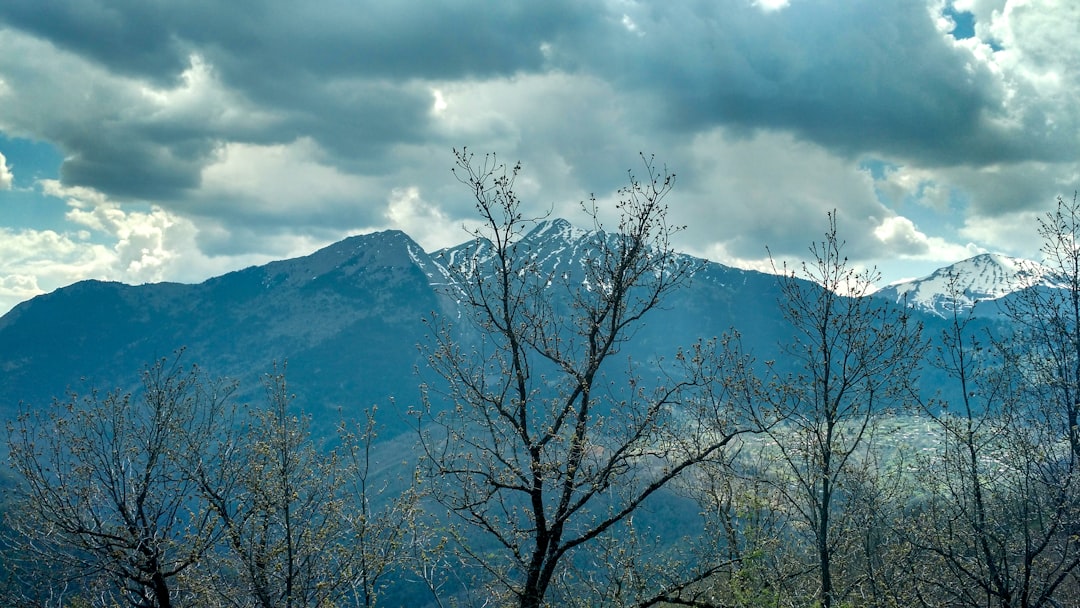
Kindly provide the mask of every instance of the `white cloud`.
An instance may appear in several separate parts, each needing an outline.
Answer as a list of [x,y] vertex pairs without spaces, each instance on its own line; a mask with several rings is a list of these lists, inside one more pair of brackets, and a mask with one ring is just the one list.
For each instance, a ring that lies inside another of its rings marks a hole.
[[401,230],[407,234],[428,251],[458,244],[466,240],[466,234],[461,223],[452,221],[440,207],[423,199],[417,186],[394,189],[391,193],[385,215],[390,227]]
[[[193,253],[190,246],[196,230],[191,222],[154,205],[143,211],[126,210],[97,191],[83,187],[66,187],[53,180],[41,180],[42,190],[48,195],[65,199],[69,209],[65,217],[73,228],[83,228],[91,232],[90,238],[109,245],[109,254],[97,256],[101,266],[98,270],[99,277],[128,282],[153,282],[165,280],[176,274],[174,266],[178,264],[180,255]],[[86,242],[83,246],[100,247]]]
[[649,137],[640,128],[642,117],[654,108],[637,107],[638,100],[621,97],[609,82],[592,75],[557,71],[540,74],[524,74],[481,81],[467,80],[440,84],[446,106],[432,126],[443,146],[434,159],[438,173],[424,177],[425,182],[461,187],[455,181],[444,177],[450,165],[449,148],[464,144],[481,155],[493,151],[510,164],[519,160],[524,164],[524,177],[544,186],[543,190],[530,190],[527,182],[520,194],[526,197],[543,196],[542,207],[552,202],[574,201],[594,190],[601,191],[623,179],[627,168],[636,165],[635,155],[640,150],[655,150],[662,156],[667,156],[656,147],[665,145],[660,136]]
[[143,116],[131,117],[140,122],[151,124],[176,124],[195,125],[199,128],[218,132],[249,133],[272,128],[281,121],[275,113],[257,106],[223,84],[212,66],[198,54],[190,54],[189,67],[182,72],[176,86],[165,88],[134,82],[130,84],[139,94],[137,103]]
[[995,2],[972,2],[972,10],[976,16],[976,32],[983,42],[996,44],[994,52],[985,53],[986,43],[976,57],[987,63],[998,77],[1005,92],[1003,112],[996,121],[997,125],[1013,131],[1012,135],[1025,154],[1035,157],[1071,158],[1075,152],[1078,115],[1075,109],[1075,100],[1080,91],[1080,76],[1075,69],[1075,59],[1080,53],[1080,39],[1076,25],[1080,20],[1080,5],[1070,0],[999,0]]
[[[826,214],[836,208],[839,215],[839,227],[849,244],[849,252],[858,258],[873,255],[871,234],[881,218],[892,214],[876,199],[872,178],[853,161],[833,154],[826,149],[784,133],[760,132],[749,138],[733,137],[720,128],[698,136],[683,157],[672,160],[679,172],[690,174],[690,190],[678,183],[672,198],[672,220],[690,226],[684,238],[692,241],[694,249],[703,250],[723,242],[723,249],[736,259],[761,259],[767,246],[779,257],[803,255],[810,243],[821,238],[826,228]],[[678,164],[683,161],[692,164],[684,169]]]
[[26,274],[13,274],[0,277],[0,316],[17,303],[42,293],[35,276]]
[[1048,201],[1045,210],[1018,211],[991,217],[987,216],[970,216],[959,230],[961,236],[976,242],[990,244],[990,250],[1015,256],[1038,260],[1041,256],[1040,249],[1041,240],[1037,232],[1038,220],[1044,211],[1050,210],[1052,201]]
[[258,218],[262,221],[300,216],[317,216],[328,211],[344,212],[349,205],[359,210],[359,199],[377,189],[377,183],[373,180],[344,172],[324,162],[328,157],[312,139],[302,138],[290,143],[265,145],[228,142],[220,148],[214,162],[202,170],[202,186],[198,195],[202,206],[199,211],[205,215],[223,217],[238,215]]
[[2,152],[0,155],[0,190],[6,190],[11,188],[13,183],[13,175],[6,163],[6,159]]
[[874,229],[874,234],[888,249],[908,255],[923,255],[928,249],[926,235],[916,229],[914,223],[906,218],[898,216],[885,219],[878,227]]
[[[777,263],[796,264],[806,258],[808,245],[824,237],[827,213],[835,209],[838,214],[838,230],[853,264],[864,267],[878,266],[887,282],[913,272],[920,273],[985,252],[987,242],[971,234],[958,234],[943,218],[952,213],[959,223],[964,219],[954,207],[955,175],[946,171],[891,165],[877,181],[858,161],[833,154],[828,149],[781,133],[760,131],[751,137],[735,137],[719,129],[698,138],[672,161],[681,172],[690,175],[690,185],[678,184],[671,197],[673,221],[690,225],[678,244],[691,253],[733,266],[764,271],[773,269],[764,247],[768,246]],[[902,212],[905,206],[919,217],[936,220],[927,232]]]
[[4,260],[3,268],[0,272],[0,314],[6,313],[12,306],[28,298],[86,278],[108,278],[106,270],[110,253],[106,247],[80,240],[77,235],[62,234],[51,230],[13,230],[0,227],[0,259]]
[[780,10],[789,6],[791,0],[754,0],[753,5],[758,7],[765,12],[771,12]]
[[[15,230],[0,228],[0,259],[5,260],[0,275],[0,315],[22,300],[85,279],[112,280],[133,284],[166,280],[196,282],[241,267],[308,253],[327,242],[287,235],[277,239],[267,238],[262,254],[245,252],[237,255],[208,256],[199,249],[200,231],[216,229],[211,222],[198,227],[189,219],[155,205],[136,210],[124,207],[92,189],[83,187],[66,187],[54,180],[41,180],[42,193],[63,199],[68,207],[65,230]],[[219,228],[218,236],[227,239],[230,233]]]
[[640,30],[640,29],[633,19],[627,14],[623,14],[621,19],[621,23],[624,28],[629,32],[635,34],[639,36],[643,36],[644,32]]
[[919,230],[911,220],[902,216],[895,216],[884,219],[873,233],[881,242],[883,249],[902,259],[931,261],[943,265],[984,253],[985,249],[972,243],[963,244],[951,242],[943,238],[930,236]]
[[447,103],[441,90],[437,88],[431,88],[432,98],[433,96],[432,110],[432,114],[436,116],[442,113],[447,107]]

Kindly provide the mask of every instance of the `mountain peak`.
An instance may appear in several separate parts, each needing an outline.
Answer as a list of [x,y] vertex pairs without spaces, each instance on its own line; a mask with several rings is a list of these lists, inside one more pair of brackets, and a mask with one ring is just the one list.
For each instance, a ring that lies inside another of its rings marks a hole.
[[962,261],[946,268],[952,268],[956,274],[963,274],[975,271],[982,276],[987,276],[991,278],[994,285],[1006,288],[1005,292],[1010,292],[1037,284],[1050,273],[1049,269],[1035,261],[1012,257],[997,253],[984,253]]
[[407,234],[399,230],[388,230],[360,235],[351,236],[317,251],[307,258],[321,257],[330,260],[336,259],[342,261],[366,254],[370,257],[375,257],[384,265],[399,265],[409,263],[410,258],[409,253],[410,249],[419,249],[419,245],[414,242]]
[[908,305],[942,316],[950,315],[954,307],[964,310],[971,308],[979,301],[994,300],[1034,286],[1057,287],[1050,269],[1037,262],[996,253],[983,253],[939,269],[925,277],[894,283],[878,291],[878,296],[900,301],[906,299]]
[[[263,266],[250,268],[239,272],[256,273],[265,277],[264,282],[267,286],[279,284],[299,285],[308,283],[320,277],[331,275],[351,276],[362,269],[379,268],[411,268],[418,259],[426,256],[421,247],[406,234],[398,229],[351,236],[326,246],[306,256],[273,262]],[[216,282],[221,278],[210,280]]]
[[566,242],[574,242],[590,234],[590,232],[575,226],[567,220],[562,218],[556,218],[541,221],[524,236],[522,240],[531,241],[548,242],[555,240]]

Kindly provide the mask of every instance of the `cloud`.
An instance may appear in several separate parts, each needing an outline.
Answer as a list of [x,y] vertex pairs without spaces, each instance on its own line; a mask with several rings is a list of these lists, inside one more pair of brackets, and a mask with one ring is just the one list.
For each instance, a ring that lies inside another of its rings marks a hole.
[[753,5],[758,7],[767,12],[776,11],[785,8],[790,4],[789,0],[754,0]]
[[0,276],[0,315],[7,311],[20,302],[40,294],[42,291],[37,282],[37,278],[33,275],[19,274]]
[[914,204],[940,211],[948,210],[953,190],[946,184],[942,184],[939,172],[907,166],[889,166],[884,169],[884,177],[875,182],[875,187],[883,198],[895,207],[902,207],[909,204]]
[[10,169],[7,165],[6,158],[1,152],[0,154],[0,190],[6,190],[11,188],[13,183],[13,175]]
[[371,224],[371,215],[361,203],[363,198],[379,192],[378,182],[365,176],[346,173],[326,163],[327,156],[311,138],[302,138],[289,143],[268,145],[233,143],[222,145],[217,151],[212,162],[205,167],[200,175],[201,190],[189,200],[189,208],[196,213],[231,223],[275,225],[284,222],[301,222],[308,226],[320,225],[347,229]]
[[[164,167],[171,167],[178,190],[197,186],[196,176],[218,142],[267,144],[289,142],[304,134],[339,155],[338,161],[362,163],[395,142],[419,140],[424,133],[429,100],[427,88],[416,84],[431,79],[493,77],[540,71],[545,60],[540,47],[587,12],[584,3],[563,1],[524,5],[472,2],[435,5],[426,2],[298,3],[267,2],[218,5],[193,2],[155,3],[151,10],[143,2],[123,1],[108,5],[56,6],[45,12],[36,1],[13,0],[0,6],[0,21],[9,24],[3,47],[25,49],[11,57],[34,58],[27,66],[0,65],[0,72],[12,73],[12,85],[30,85],[35,73],[65,77],[44,79],[26,99],[52,97],[69,105],[47,114],[61,122],[48,137],[60,143],[69,157],[64,181],[100,188],[114,195],[148,196],[135,185],[139,170],[166,187]],[[114,131],[111,137],[78,138],[67,130],[77,125]],[[134,168],[130,183],[104,170],[115,161]],[[282,121],[249,129],[240,127],[251,115]],[[128,157],[103,142],[122,142],[133,147]],[[176,112],[176,103],[197,97],[200,103],[185,104],[188,113]],[[70,102],[69,90],[94,92]],[[32,120],[23,117],[9,122],[12,129]]]
[[[545,74],[524,75],[490,80],[443,83],[440,87],[446,107],[433,118],[433,129],[439,140],[458,146],[463,142],[477,152],[497,151],[508,162],[523,161],[525,168],[524,196],[544,196],[543,206],[555,202],[576,202],[593,191],[602,192],[616,188],[624,182],[627,169],[635,165],[635,155],[639,150],[656,151],[663,157],[667,143],[664,136],[649,137],[639,131],[639,108],[621,98],[608,82],[590,75],[553,71]],[[443,159],[450,159],[445,148],[441,152]],[[459,185],[452,181],[452,187],[458,191]]]
[[595,13],[600,3],[563,0],[532,4],[494,4],[481,0],[433,4],[422,0],[294,3],[275,0],[226,4],[201,2],[146,3],[135,0],[56,6],[45,12],[35,0],[11,0],[0,7],[0,19],[14,27],[53,41],[57,46],[90,58],[116,72],[164,81],[183,69],[191,47],[214,49],[213,62],[227,67],[232,79],[265,82],[278,77],[291,82],[300,71],[331,79],[345,73],[380,77],[457,77],[473,75],[505,75],[542,64],[541,44]]
[[[1080,50],[1075,2],[1044,0],[718,0],[557,0],[546,3],[319,1],[53,3],[46,11],[34,0],[0,2],[0,133],[52,144],[64,159],[57,182],[43,182],[40,193],[63,200],[63,225],[40,226],[97,262],[81,267],[91,276],[172,279],[306,250],[358,231],[403,228],[429,249],[459,243],[474,212],[471,196],[450,174],[454,146],[525,164],[517,185],[529,213],[581,218],[577,203],[593,194],[609,203],[631,169],[641,172],[637,152],[653,153],[679,175],[670,202],[673,221],[689,225],[676,246],[726,262],[758,268],[767,263],[765,244],[777,256],[797,258],[823,234],[826,212],[836,208],[850,254],[861,261],[961,255],[976,248],[1018,250],[1013,224],[1077,188],[1080,75],[1071,65]],[[950,14],[971,13],[975,36],[954,39]],[[72,261],[56,248],[58,268]]]
[[410,187],[395,190],[391,193],[385,215],[390,227],[401,230],[430,251],[464,242],[467,234],[464,221],[457,223],[450,220],[440,207],[423,199],[418,188]]
[[821,239],[826,228],[826,213],[838,210],[838,223],[853,256],[864,258],[880,253],[880,243],[871,236],[881,219],[892,213],[877,200],[871,175],[858,169],[853,162],[822,147],[796,138],[789,134],[761,132],[750,138],[731,137],[721,128],[695,137],[692,147],[685,151],[687,166],[679,171],[692,183],[693,192],[685,192],[678,183],[672,199],[672,219],[689,226],[687,239],[741,260],[766,258],[765,246],[777,257],[802,257],[811,242]]
[[[675,0],[659,8],[648,3],[548,3],[538,6],[440,6],[411,11],[400,3],[347,5],[262,3],[254,10],[207,8],[199,3],[164,4],[151,11],[135,1],[112,4],[108,10],[71,6],[44,13],[33,2],[15,0],[0,8],[0,18],[30,35],[9,33],[8,45],[23,46],[34,65],[10,68],[19,87],[30,84],[29,74],[51,74],[30,98],[68,99],[62,92],[73,88],[95,92],[68,108],[56,107],[45,116],[64,118],[50,128],[25,116],[9,122],[49,133],[66,151],[64,183],[94,187],[118,197],[173,198],[199,186],[198,177],[222,143],[269,145],[310,137],[349,171],[365,171],[397,145],[425,141],[446,126],[431,122],[430,82],[525,87],[563,72],[563,84],[592,81],[607,89],[609,99],[626,95],[624,118],[644,127],[784,129],[846,154],[882,146],[897,154],[971,155],[977,149],[979,119],[1002,100],[988,69],[935,29],[925,10],[912,10],[912,2],[817,2],[707,5]],[[563,125],[576,125],[574,89],[567,88],[544,106],[561,114]],[[572,140],[561,144],[564,150],[588,150]],[[86,124],[104,132],[85,136]]]
[[0,259],[4,260],[3,268],[0,272],[0,314],[5,313],[18,302],[67,284],[90,277],[101,276],[102,260],[107,254],[106,248],[50,230],[13,230],[0,227]]
[[929,250],[926,235],[917,230],[912,222],[906,218],[897,216],[885,219],[874,231],[876,237],[891,250],[900,252],[907,255],[923,255]]
[[65,157],[60,169],[64,184],[94,188],[118,199],[173,199],[196,187],[202,165],[209,160],[219,139],[244,138],[271,121],[267,114],[247,104],[243,100],[216,87],[209,68],[193,56],[171,89],[155,88],[151,83],[112,73],[85,59],[59,50],[49,43],[11,30],[0,29],[0,73],[10,88],[1,98],[0,129],[9,135],[49,141],[60,148]]
[[[1007,162],[1027,157],[1049,161],[1064,157],[1073,138],[1065,102],[1070,91],[1066,53],[1053,54],[1069,39],[1060,19],[1038,17],[1040,11],[1014,3],[994,12],[976,6],[978,31],[1007,47],[997,53],[981,38],[958,41],[939,28],[941,3],[904,0],[880,2],[827,0],[697,3],[558,2],[526,7],[463,4],[418,7],[408,3],[298,4],[263,2],[248,6],[212,7],[199,3],[166,3],[149,10],[140,2],[64,6],[48,13],[29,0],[13,0],[0,9],[0,19],[26,34],[6,34],[26,50],[13,56],[41,58],[28,67],[4,66],[21,88],[30,84],[29,74],[60,74],[26,97],[71,100],[61,92],[74,88],[94,93],[65,111],[59,106],[44,114],[60,125],[22,125],[60,143],[69,157],[64,166],[64,183],[95,187],[115,197],[173,199],[199,187],[199,177],[222,144],[276,145],[307,136],[330,155],[326,162],[358,174],[382,168],[400,145],[419,145],[448,134],[459,146],[473,131],[450,132],[431,112],[433,84],[443,94],[455,88],[477,91],[522,90],[551,78],[569,86],[539,105],[569,125],[582,125],[572,85],[593,82],[589,92],[604,89],[632,130],[644,133],[675,127],[687,137],[722,126],[730,133],[781,130],[850,157],[873,152],[922,168]],[[563,151],[590,151],[595,160],[612,157],[571,139],[560,143]],[[506,133],[529,127],[510,107]],[[497,96],[485,101],[513,106],[521,97]],[[569,167],[594,169],[594,161]]]
[[112,201],[98,191],[84,187],[67,187],[54,180],[43,180],[39,186],[47,196],[63,199],[67,207],[65,231],[0,228],[0,258],[5,262],[0,274],[0,315],[22,300],[83,279],[116,280],[131,283],[157,282],[165,280],[195,282],[236,268],[307,253],[329,242],[289,235],[276,239],[267,239],[262,248],[266,253],[239,252],[231,255],[207,255],[198,243],[202,230],[213,230],[212,224],[197,227],[191,220],[155,206],[135,211]]
[[890,253],[903,259],[925,260],[944,263],[950,261],[963,259],[985,253],[985,249],[971,243],[957,244],[938,237],[931,237],[919,230],[911,220],[902,216],[895,216],[884,219],[878,227],[874,229],[874,235]]
[[970,50],[953,44],[951,37],[937,30],[923,1],[857,2],[823,0],[794,3],[780,11],[760,11],[746,3],[712,3],[671,2],[662,11],[647,3],[638,4],[632,19],[650,35],[640,39],[610,34],[595,36],[565,53],[580,56],[583,65],[633,91],[657,99],[669,124],[690,131],[722,125],[732,129],[784,129],[845,154],[879,151],[946,164],[977,156],[1006,156],[1013,153],[1004,140],[986,128],[986,119],[998,111],[1005,92],[989,67],[973,60]]
[[65,187],[53,180],[44,180],[42,184],[43,191],[50,196],[65,199],[68,209],[66,219],[75,230],[72,236],[65,236],[67,247],[73,251],[94,252],[92,277],[139,282],[159,282],[174,273],[172,267],[185,249],[177,246],[190,239],[193,228],[190,223],[158,207],[152,207],[145,211],[124,210],[97,191],[84,187]]
[[994,243],[993,251],[1026,258],[1040,260],[1042,255],[1039,249],[1042,241],[1038,233],[1038,219],[1051,208],[1049,204],[1043,209],[1015,211],[994,217],[973,216],[968,218],[958,232],[963,237],[979,243]]
[[[996,53],[982,37],[957,42],[938,26],[943,3],[900,0],[854,3],[838,0],[743,2],[555,2],[524,6],[469,2],[419,7],[418,2],[300,3],[251,2],[224,6],[192,2],[158,5],[151,11],[141,2],[65,5],[46,12],[35,1],[13,0],[0,8],[0,19],[21,32],[22,57],[41,57],[15,73],[19,87],[29,84],[28,75],[63,73],[65,78],[47,79],[30,98],[61,98],[70,87],[94,93],[70,110],[49,107],[49,117],[68,117],[49,133],[68,153],[64,177],[67,184],[91,186],[120,197],[167,198],[199,186],[198,176],[221,144],[273,145],[309,136],[348,171],[365,172],[395,147],[428,140],[445,126],[431,122],[430,84],[526,83],[560,72],[601,82],[639,113],[626,118],[649,130],[677,128],[688,134],[721,126],[730,132],[782,129],[846,156],[872,152],[922,166],[995,163],[1030,157],[1050,161],[1067,156],[1076,112],[1065,101],[1076,77],[1069,58],[1068,3],[1053,8],[1017,3],[972,3],[978,33],[1004,47]],[[97,125],[80,138],[75,125]]]

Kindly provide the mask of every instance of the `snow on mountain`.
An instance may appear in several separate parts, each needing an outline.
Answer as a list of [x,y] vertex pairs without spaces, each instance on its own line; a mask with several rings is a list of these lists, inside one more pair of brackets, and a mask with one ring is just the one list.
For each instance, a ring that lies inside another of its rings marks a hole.
[[952,314],[953,309],[962,311],[970,309],[979,301],[996,300],[1010,294],[1033,286],[1060,287],[1049,268],[1037,262],[1003,255],[990,253],[976,256],[937,270],[926,277],[895,283],[879,290],[875,295],[898,302],[906,300],[908,305],[944,317]]
[[[563,219],[540,221],[535,227],[516,241],[515,248],[528,253],[536,267],[552,271],[565,261],[580,260],[580,248],[589,246],[595,233],[578,228]],[[486,267],[492,256],[491,244],[487,241],[474,239],[456,246],[434,252],[431,257],[439,267],[437,274],[449,281],[454,274],[470,278],[472,272]],[[429,271],[429,275],[433,280],[433,284],[437,284],[436,275]]]
[[[582,229],[561,218],[539,221],[529,232],[519,237],[514,244],[515,251],[527,254],[532,269],[551,279],[560,278],[564,281],[580,282],[588,291],[596,287],[589,282],[590,266],[596,264],[601,251],[616,251],[622,236],[613,232]],[[453,276],[471,277],[473,272],[487,268],[492,256],[491,243],[481,240],[473,240],[457,246],[434,252],[431,256],[438,268],[424,270],[432,280],[433,285],[453,283]],[[675,254],[671,262],[678,267],[700,268],[705,261],[682,254]]]

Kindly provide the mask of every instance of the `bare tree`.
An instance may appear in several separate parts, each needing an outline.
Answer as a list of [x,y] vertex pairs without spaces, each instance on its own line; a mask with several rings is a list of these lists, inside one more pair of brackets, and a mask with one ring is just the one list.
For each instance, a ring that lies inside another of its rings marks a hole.
[[84,397],[73,394],[44,415],[25,413],[9,426],[10,463],[19,478],[13,494],[21,504],[10,523],[19,534],[19,552],[30,559],[39,559],[82,581],[101,580],[104,586],[96,591],[110,603],[120,603],[141,608],[170,608],[182,594],[181,577],[213,547],[221,532],[218,518],[184,472],[188,455],[177,450],[176,437],[183,436],[203,445],[213,445],[234,387],[230,384],[206,381],[196,367],[184,368],[178,355],[173,359],[163,359],[142,373],[142,390],[137,394],[114,392],[102,395],[94,391]]
[[811,262],[802,264],[800,273],[785,268],[781,280],[781,308],[796,337],[784,347],[784,355],[797,371],[786,373],[775,372],[762,396],[777,409],[788,412],[785,422],[768,430],[780,458],[775,487],[785,495],[788,504],[810,533],[818,578],[817,601],[825,608],[838,604],[844,592],[838,585],[834,560],[840,542],[851,528],[845,485],[857,469],[861,478],[874,465],[870,453],[878,416],[889,408],[901,406],[911,390],[910,380],[925,351],[920,325],[910,319],[906,310],[870,296],[877,273],[854,269],[843,254],[843,242],[838,238],[835,212],[831,212],[824,240],[810,246]]
[[[742,607],[780,606],[795,594],[789,587],[805,570],[805,556],[791,549],[789,540],[793,534],[790,519],[780,501],[781,497],[757,467],[759,463],[754,459],[756,439],[749,439],[737,449],[729,450],[723,459],[713,460],[689,478],[680,490],[693,497],[701,509],[703,522],[701,538],[686,541],[695,544],[692,559],[701,566],[698,571],[709,574],[670,599],[672,605]],[[668,564],[649,556],[645,561],[653,565],[661,576],[670,574],[673,569]]]
[[[956,311],[944,335],[936,362],[959,386],[956,400],[926,408],[940,434],[940,450],[924,463],[925,494],[911,529],[914,544],[930,556],[932,576],[926,576],[925,587],[938,592],[925,603],[948,602],[952,605],[1017,607],[1054,606],[1077,592],[1075,576],[1080,563],[1076,532],[1080,527],[1078,480],[1077,384],[1080,361],[1080,260],[1076,238],[1080,224],[1080,206],[1059,200],[1056,209],[1038,222],[1053,286],[1025,284],[1016,298],[1006,302],[1002,310],[1013,325],[1003,337],[973,329],[972,317]],[[954,279],[951,284],[955,300],[959,290]]]
[[1049,268],[1055,288],[1047,288],[1037,285],[1022,290],[1016,299],[1006,301],[1005,315],[1020,329],[1012,339],[1014,345],[1018,345],[1016,362],[1025,372],[1026,386],[1031,400],[1052,404],[1057,411],[1058,428],[1067,439],[1073,453],[1080,457],[1080,200],[1075,195],[1070,202],[1058,197],[1056,208],[1038,220],[1038,231],[1043,240],[1042,249],[1045,265]]
[[638,361],[619,366],[617,356],[650,312],[691,275],[693,263],[673,253],[668,239],[676,229],[667,223],[666,197],[675,179],[645,158],[645,180],[631,179],[620,193],[618,231],[604,233],[594,205],[586,206],[596,222],[590,243],[592,252],[580,274],[545,272],[518,239],[534,222],[524,217],[513,185],[521,166],[508,169],[489,155],[479,160],[464,150],[456,152],[456,176],[472,191],[481,220],[472,254],[450,266],[455,292],[480,336],[472,346],[463,343],[445,318],[435,318],[429,366],[448,383],[450,407],[440,411],[428,404],[420,413],[425,476],[433,481],[432,496],[466,525],[461,546],[520,607],[537,607],[552,599],[553,582],[565,571],[577,550],[625,527],[644,502],[701,462],[719,455],[735,436],[751,428],[735,401],[745,397],[746,389],[708,362],[737,367],[739,358],[703,356],[704,344],[677,359],[678,372],[649,384],[640,377]]
[[[346,525],[344,539],[350,577],[350,595],[355,605],[367,608],[374,606],[385,590],[388,575],[412,565],[411,545],[422,531],[418,526],[422,495],[415,483],[415,472],[406,467],[406,479],[377,474],[376,467],[384,466],[375,454],[378,431],[375,407],[364,412],[364,417],[351,428],[344,423],[339,430],[342,446],[343,483],[340,492],[344,505],[341,514]],[[424,560],[416,565],[420,568],[430,567],[430,560]],[[394,459],[393,465],[400,464],[401,459]]]
[[420,506],[409,474],[404,489],[390,488],[388,479],[373,472],[376,432],[375,409],[366,411],[363,419],[354,425],[341,423],[334,451],[316,445],[308,430],[308,417],[291,409],[292,396],[283,370],[265,375],[266,407],[252,410],[228,447],[233,458],[214,467],[190,466],[189,473],[222,522],[222,542],[191,576],[203,591],[198,601],[206,606],[216,601],[225,605],[269,607],[374,606],[385,587],[384,578],[405,561],[405,545]]
[[319,453],[307,432],[307,419],[290,411],[291,396],[284,373],[271,373],[265,377],[267,408],[254,410],[235,446],[237,457],[233,462],[234,472],[224,477],[228,484],[222,485],[216,471],[199,478],[202,492],[209,497],[222,524],[227,550],[218,551],[201,569],[202,581],[216,595],[227,598],[234,604],[290,608],[314,607],[337,601],[349,593],[352,570],[341,489],[342,477],[337,455]]
[[25,578],[12,583],[2,596],[30,605],[69,604],[73,598],[94,596],[106,604],[156,608],[176,605],[306,607],[337,605],[373,606],[384,588],[383,579],[405,559],[403,547],[419,507],[410,474],[400,494],[372,470],[376,426],[373,410],[353,430],[342,424],[338,451],[320,451],[307,432],[307,419],[290,411],[291,399],[283,372],[266,375],[267,407],[246,412],[232,405],[233,383],[207,381],[197,368],[183,368],[176,360],[163,360],[143,372],[143,389],[137,395],[114,393],[70,398],[45,415],[24,414],[9,426],[10,459],[19,478],[12,495],[16,508],[6,509],[11,532],[5,535],[7,553],[27,567],[8,570]]

